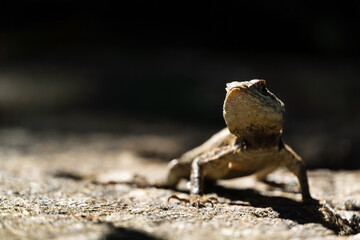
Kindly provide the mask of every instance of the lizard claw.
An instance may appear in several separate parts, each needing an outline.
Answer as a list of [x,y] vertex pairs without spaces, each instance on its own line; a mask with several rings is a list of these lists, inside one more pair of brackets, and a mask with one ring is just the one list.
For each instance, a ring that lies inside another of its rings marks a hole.
[[196,207],[199,208],[206,207],[204,206],[208,203],[211,204],[211,207],[214,207],[214,203],[218,203],[218,202],[217,198],[213,197],[207,197],[201,196],[197,194],[190,194],[190,203],[191,205]]
[[189,200],[187,199],[181,198],[176,195],[172,195],[168,198],[167,202],[169,203],[171,199],[175,199],[181,202],[189,203]]
[[200,208],[206,207],[207,202],[208,203],[211,204],[211,207],[214,207],[214,203],[218,203],[218,202],[217,198],[213,197],[206,198],[206,197],[198,195],[199,194],[190,194],[190,199],[181,198],[175,195],[170,196],[168,199],[168,203],[169,203],[171,199],[175,199],[181,202],[189,203],[190,205],[195,207]]

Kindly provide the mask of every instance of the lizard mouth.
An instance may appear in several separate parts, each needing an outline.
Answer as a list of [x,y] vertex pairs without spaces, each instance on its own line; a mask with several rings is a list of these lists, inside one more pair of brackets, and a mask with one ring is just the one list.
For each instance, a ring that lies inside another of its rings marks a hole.
[[234,89],[236,88],[243,89],[247,88],[249,87],[249,83],[248,85],[249,82],[230,82],[232,83],[227,83],[226,88],[225,88],[227,92],[229,92]]
[[226,91],[229,92],[233,89],[235,88],[242,89],[248,89],[253,85],[257,87],[260,86],[266,86],[266,81],[262,79],[254,79],[250,81],[246,81],[240,82],[236,81],[229,83],[227,83],[226,87]]

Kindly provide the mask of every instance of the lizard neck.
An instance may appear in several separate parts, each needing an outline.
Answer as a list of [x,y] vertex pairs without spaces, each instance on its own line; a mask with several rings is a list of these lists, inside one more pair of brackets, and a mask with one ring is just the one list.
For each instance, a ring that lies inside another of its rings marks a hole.
[[253,134],[242,137],[237,137],[236,142],[241,148],[246,149],[250,149],[254,150],[259,149],[265,149],[269,148],[278,147],[281,139],[281,132],[280,132],[276,134],[267,135],[261,134]]

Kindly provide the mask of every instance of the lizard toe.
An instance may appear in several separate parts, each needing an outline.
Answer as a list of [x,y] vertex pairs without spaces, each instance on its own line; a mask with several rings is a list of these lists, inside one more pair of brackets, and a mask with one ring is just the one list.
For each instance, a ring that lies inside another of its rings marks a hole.
[[189,203],[190,202],[189,199],[181,198],[176,195],[172,195],[168,198],[167,202],[169,203],[171,199],[175,199],[181,202]]
[[190,205],[191,205],[198,208],[206,207],[206,205],[207,203],[211,204],[211,207],[214,207],[214,203],[218,203],[218,202],[217,198],[213,197],[209,197],[201,196],[197,194],[191,194],[190,197]]

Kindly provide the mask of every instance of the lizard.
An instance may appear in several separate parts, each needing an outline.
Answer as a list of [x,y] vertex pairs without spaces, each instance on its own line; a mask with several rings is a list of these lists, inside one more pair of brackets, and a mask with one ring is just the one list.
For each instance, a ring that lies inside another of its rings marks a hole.
[[227,127],[218,132],[201,145],[185,153],[180,157],[169,162],[166,178],[155,183],[155,187],[175,188],[182,178],[190,179],[190,199],[183,199],[174,195],[168,198],[188,202],[193,206],[200,207],[218,200],[213,198],[206,198],[202,195],[205,180],[215,181],[221,179],[228,179],[247,176],[255,174],[258,180],[265,180],[267,175],[280,166],[284,166],[296,176],[300,185],[303,203],[313,203],[317,202],[310,194],[306,167],[301,157],[284,142],[282,135],[282,131],[284,120],[285,105],[280,99],[267,89],[265,79],[255,79],[250,81],[232,82],[226,85],[226,95],[223,107],[223,116]]

